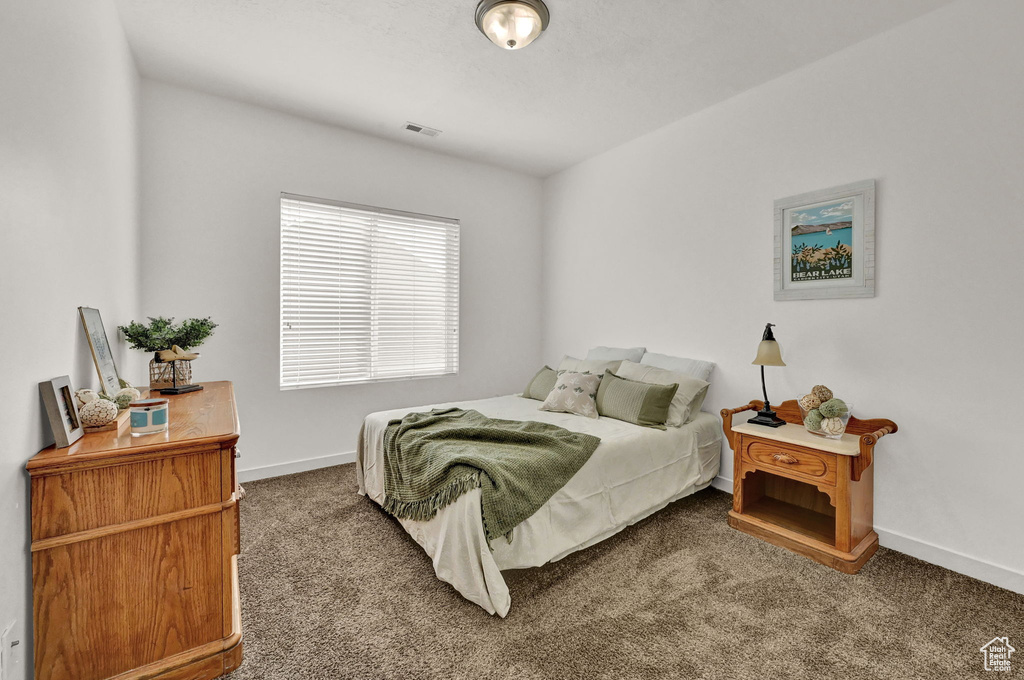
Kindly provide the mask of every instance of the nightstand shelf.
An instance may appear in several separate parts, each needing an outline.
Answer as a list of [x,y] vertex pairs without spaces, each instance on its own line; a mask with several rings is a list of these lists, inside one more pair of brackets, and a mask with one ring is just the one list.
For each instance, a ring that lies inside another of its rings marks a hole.
[[745,514],[772,525],[783,527],[817,541],[833,546],[835,545],[835,516],[816,512],[785,501],[769,497],[764,497],[748,505]]
[[856,573],[878,548],[878,536],[873,530],[873,449],[879,438],[898,429],[895,423],[885,419],[860,420],[852,416],[842,439],[829,439],[807,432],[802,423],[799,408],[795,401],[787,401],[775,410],[787,424],[776,429],[748,423],[731,424],[735,413],[761,409],[762,403],[755,400],[743,408],[722,410],[724,433],[734,452],[734,486],[733,509],[729,514],[729,526],[847,573]]

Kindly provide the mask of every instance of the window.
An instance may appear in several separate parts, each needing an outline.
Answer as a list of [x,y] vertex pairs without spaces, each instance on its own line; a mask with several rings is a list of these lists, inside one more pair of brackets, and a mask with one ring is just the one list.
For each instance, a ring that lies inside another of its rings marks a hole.
[[459,222],[455,220],[286,194],[281,194],[281,389],[290,389],[455,374],[458,370],[459,320]]

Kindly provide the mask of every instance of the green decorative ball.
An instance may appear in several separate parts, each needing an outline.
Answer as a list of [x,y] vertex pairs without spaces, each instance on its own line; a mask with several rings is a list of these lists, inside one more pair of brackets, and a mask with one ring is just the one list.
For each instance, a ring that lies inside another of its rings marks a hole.
[[123,410],[129,407],[130,403],[134,400],[132,395],[128,393],[120,393],[115,397],[114,402],[117,406],[119,410]]
[[849,410],[845,402],[837,398],[833,398],[822,403],[819,409],[822,416],[826,418],[838,418],[847,415]]
[[820,431],[823,417],[818,408],[810,411],[804,420],[805,427],[810,431]]

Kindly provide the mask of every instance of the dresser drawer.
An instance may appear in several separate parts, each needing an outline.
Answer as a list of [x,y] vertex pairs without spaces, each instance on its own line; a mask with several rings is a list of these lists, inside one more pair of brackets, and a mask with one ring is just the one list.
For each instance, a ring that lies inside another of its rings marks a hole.
[[747,461],[761,467],[769,468],[775,473],[794,478],[834,485],[836,480],[836,464],[834,456],[810,450],[771,443],[744,440],[743,456]]
[[177,455],[109,466],[89,468],[36,477],[32,481],[32,507],[33,541],[138,520],[200,507],[221,501],[218,487],[221,479],[221,463],[218,449],[186,455]]

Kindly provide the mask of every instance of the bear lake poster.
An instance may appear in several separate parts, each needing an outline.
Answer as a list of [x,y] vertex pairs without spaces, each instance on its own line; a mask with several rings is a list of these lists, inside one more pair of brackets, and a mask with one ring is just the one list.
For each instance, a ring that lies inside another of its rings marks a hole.
[[837,279],[853,279],[853,260],[852,239],[854,198],[819,206],[787,211],[789,217],[791,237],[791,280],[795,282]]
[[775,300],[856,297],[874,296],[874,180],[861,182],[777,200],[775,204]]

